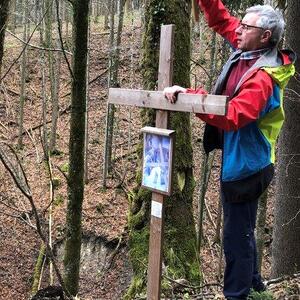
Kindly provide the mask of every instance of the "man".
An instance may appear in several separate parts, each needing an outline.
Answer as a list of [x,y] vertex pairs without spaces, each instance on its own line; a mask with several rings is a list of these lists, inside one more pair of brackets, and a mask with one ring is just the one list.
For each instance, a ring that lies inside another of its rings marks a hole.
[[[198,0],[201,9],[204,13],[209,26],[224,37],[235,50],[225,65],[216,83],[213,93],[229,96],[228,112],[226,116],[207,115],[197,114],[206,124],[204,136],[204,148],[207,153],[216,148],[222,148],[221,194],[223,206],[224,222],[224,249],[226,265],[224,276],[224,294],[227,300],[247,299],[251,288],[257,291],[261,291],[265,288],[257,268],[256,245],[254,234],[258,201],[260,196],[270,183],[274,173],[275,143],[284,119],[282,92],[288,81],[295,71],[293,64],[296,56],[290,51],[280,51],[276,48],[281,39],[284,28],[284,22],[281,14],[268,5],[257,5],[246,10],[246,14],[242,21],[230,15],[220,0]],[[172,103],[176,101],[176,96],[178,92],[195,93],[203,93],[203,90],[186,89],[178,86],[174,86],[164,89],[165,97]]]

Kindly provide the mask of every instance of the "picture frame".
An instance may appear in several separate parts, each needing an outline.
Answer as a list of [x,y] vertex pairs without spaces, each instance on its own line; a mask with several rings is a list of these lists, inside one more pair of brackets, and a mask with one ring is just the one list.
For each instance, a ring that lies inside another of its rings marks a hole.
[[171,195],[172,171],[175,131],[173,130],[159,128],[155,127],[150,127],[148,126],[141,129],[143,133],[144,139],[142,173],[142,187],[150,190],[154,192],[166,195]]

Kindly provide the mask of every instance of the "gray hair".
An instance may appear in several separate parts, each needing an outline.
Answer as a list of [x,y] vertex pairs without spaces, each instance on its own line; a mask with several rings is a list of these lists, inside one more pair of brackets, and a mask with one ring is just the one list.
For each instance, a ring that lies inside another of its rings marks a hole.
[[277,9],[275,10],[272,6],[268,5],[256,5],[251,7],[246,10],[246,13],[253,13],[259,16],[258,21],[257,19],[256,25],[269,30],[273,33],[270,39],[270,42],[272,46],[277,46],[281,39],[284,31],[285,24],[282,13]]

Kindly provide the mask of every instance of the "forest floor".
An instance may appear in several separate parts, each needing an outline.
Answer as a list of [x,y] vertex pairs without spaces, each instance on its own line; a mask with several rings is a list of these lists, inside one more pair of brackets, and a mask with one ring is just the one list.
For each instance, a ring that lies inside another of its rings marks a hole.
[[[108,62],[108,31],[98,24],[93,23],[91,27],[89,73],[91,83],[89,87],[88,122],[89,139],[88,150],[88,182],[85,187],[85,194],[83,208],[83,231],[82,268],[80,276],[80,299],[121,299],[129,285],[132,275],[127,242],[127,215],[129,207],[128,197],[134,186],[137,166],[137,157],[135,146],[139,140],[141,124],[138,109],[126,107],[117,108],[113,149],[114,162],[112,175],[107,179],[107,186],[103,189],[103,161],[106,114]],[[17,151],[26,174],[31,191],[45,230],[51,233],[54,248],[58,257],[62,258],[62,241],[64,233],[65,215],[67,200],[67,183],[61,171],[65,168],[68,162],[68,156],[70,105],[70,77],[65,63],[62,64],[59,98],[61,112],[58,123],[57,136],[57,155],[51,156],[52,173],[55,180],[54,200],[51,209],[51,230],[47,227],[49,222],[50,185],[48,168],[45,163],[41,139],[42,117],[42,70],[46,65],[41,50],[29,48],[27,62],[26,97],[24,112],[24,122],[23,147]],[[31,226],[34,221],[29,203],[18,189],[1,163],[0,173],[0,300],[28,299],[30,295],[35,265],[42,242]],[[195,289],[187,283],[181,284],[170,279],[169,286],[174,294],[167,299],[222,299],[222,290],[217,284],[222,284],[223,259],[220,244],[214,240],[218,239],[217,229],[220,154],[216,153],[206,197],[206,210],[204,222],[204,241],[200,256],[203,273],[203,284],[209,284],[207,289]],[[141,37],[140,19],[132,16],[126,19],[122,37],[121,58],[119,76],[121,88],[141,88],[140,61]],[[18,120],[20,85],[20,61],[18,61],[3,81],[0,94],[0,139],[16,147],[18,138]],[[194,156],[194,173],[197,184],[195,191],[195,219],[197,218],[199,182],[202,161],[201,150],[202,122],[191,115]],[[275,299],[300,299],[300,282],[298,278],[281,281],[268,286]],[[273,214],[272,213],[273,193],[271,188],[269,194],[264,255],[262,269],[263,276],[267,280],[270,275],[270,255]],[[3,74],[11,65],[23,48],[22,44],[8,34],[6,36]],[[205,76],[201,68],[193,68],[193,75],[197,82],[203,85]],[[42,288],[49,285],[49,266],[46,262],[41,283]],[[39,45],[39,35],[35,34],[29,43]],[[200,55],[196,47],[193,53],[194,61]],[[47,118],[51,120],[50,105],[49,103]],[[50,132],[50,121],[47,128]],[[46,75],[47,83],[50,76]]]

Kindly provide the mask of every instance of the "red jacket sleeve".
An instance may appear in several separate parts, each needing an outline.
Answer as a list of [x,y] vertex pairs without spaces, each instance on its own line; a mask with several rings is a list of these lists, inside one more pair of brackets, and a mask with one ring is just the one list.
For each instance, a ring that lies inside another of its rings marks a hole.
[[197,116],[207,123],[227,131],[236,130],[258,119],[261,112],[265,107],[269,98],[272,94],[273,90],[273,82],[271,77],[267,73],[262,70],[258,70],[242,84],[237,95],[229,101],[227,115],[223,116],[208,114],[197,114]]
[[217,32],[231,43],[234,48],[237,48],[237,38],[235,30],[239,25],[240,21],[238,18],[232,16],[220,0],[198,0],[199,5],[204,14],[208,24],[208,26]]

